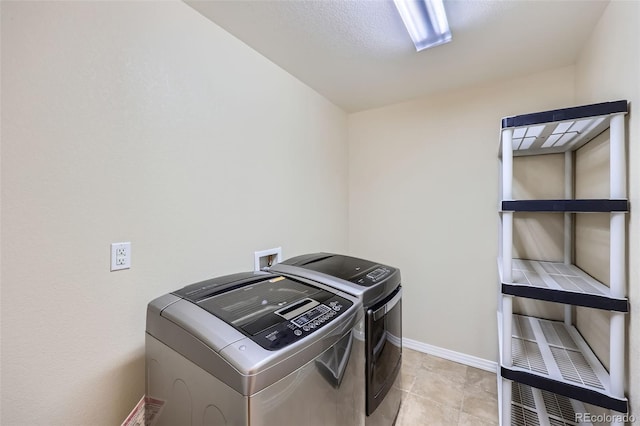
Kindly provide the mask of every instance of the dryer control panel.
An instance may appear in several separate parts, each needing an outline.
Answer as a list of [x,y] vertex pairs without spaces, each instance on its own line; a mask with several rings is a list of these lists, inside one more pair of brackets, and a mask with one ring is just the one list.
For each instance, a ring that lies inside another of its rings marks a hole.
[[369,287],[374,285],[377,283],[382,281],[388,277],[395,269],[385,266],[379,265],[375,269],[368,271],[349,280],[354,283],[365,287]]

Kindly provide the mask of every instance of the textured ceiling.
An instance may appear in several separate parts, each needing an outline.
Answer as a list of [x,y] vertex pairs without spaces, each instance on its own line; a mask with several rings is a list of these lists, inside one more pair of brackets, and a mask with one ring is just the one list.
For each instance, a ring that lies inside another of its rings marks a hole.
[[453,36],[453,42],[417,53],[391,0],[310,0],[210,1],[185,0],[189,5],[220,26],[348,112],[369,109],[445,90],[522,75],[574,63],[581,48],[606,7],[607,1],[584,1],[449,0],[444,2]]

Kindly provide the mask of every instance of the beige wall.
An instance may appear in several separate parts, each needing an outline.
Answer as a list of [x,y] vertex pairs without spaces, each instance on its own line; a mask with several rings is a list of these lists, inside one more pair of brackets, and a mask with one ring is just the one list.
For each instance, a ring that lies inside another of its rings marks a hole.
[[[143,344],[146,302],[180,286],[217,275],[253,268],[253,251],[282,245],[285,257],[314,250],[345,251],[347,247],[347,169],[346,114],[301,83],[181,2],[2,2],[2,419],[3,425],[118,425],[144,392]],[[132,269],[109,273],[110,242],[132,241]]]
[[[497,283],[497,153],[500,117],[573,104],[625,98],[633,101],[629,124],[629,189],[632,206],[640,203],[638,141],[640,137],[633,105],[639,105],[639,3],[612,1],[575,66],[447,93],[349,116],[182,3],[2,2],[1,278],[2,282],[2,424],[118,424],[142,394],[144,381],[143,357],[144,307],[150,299],[189,282],[252,267],[252,251],[282,245],[286,256],[317,250],[343,251],[400,266],[404,279],[404,335],[410,339],[491,360],[497,357],[496,317]],[[630,261],[629,382],[632,410],[638,414],[640,388],[640,341],[640,269],[638,263]],[[129,271],[108,272],[110,242],[132,241],[133,267]],[[578,319],[600,351],[606,335],[601,319],[580,314]],[[629,260],[640,256],[639,213],[632,208],[629,225]],[[524,253],[540,242],[558,247],[553,235],[535,234],[541,239],[515,247]],[[601,223],[586,223],[579,231],[599,239],[606,230]],[[538,217],[515,226],[538,227]],[[522,182],[534,179],[524,166]],[[581,173],[587,188],[593,173]],[[604,265],[594,266],[593,275],[603,274]]]
[[494,361],[497,356],[496,307],[497,296],[498,152],[500,119],[506,116],[573,104],[574,70],[568,67],[517,79],[454,92],[349,115],[349,243],[352,254],[380,260],[401,267],[405,294],[403,336],[425,343]]
[[[576,98],[578,102],[599,102],[609,100],[628,99],[631,105],[627,128],[628,140],[628,192],[631,205],[628,226],[628,293],[631,307],[627,322],[628,349],[627,354],[627,389],[632,412],[637,418],[640,413],[640,324],[640,217],[640,126],[639,110],[640,96],[640,3],[632,1],[615,1],[610,3],[589,40],[584,47],[576,65]],[[580,255],[584,261],[582,266],[594,275],[608,280],[608,254],[602,252],[608,248],[608,221],[592,217],[584,218],[577,231],[583,240],[593,242],[604,249],[585,251]],[[582,309],[578,315],[578,324],[590,343],[603,359],[607,359],[608,339],[608,316]],[[608,191],[608,169],[601,166],[608,149],[608,141],[604,141],[582,153],[582,159],[591,163],[597,173],[583,173],[584,179],[591,183],[579,190],[586,194]]]

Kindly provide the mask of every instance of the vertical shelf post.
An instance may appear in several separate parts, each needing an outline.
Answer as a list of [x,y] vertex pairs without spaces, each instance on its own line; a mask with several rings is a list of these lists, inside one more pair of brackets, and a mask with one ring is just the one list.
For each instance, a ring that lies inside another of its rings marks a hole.
[[[610,224],[610,287],[612,296],[621,298],[625,297],[626,278],[625,274],[626,258],[626,224],[624,213],[615,212],[611,213]],[[625,140],[625,123],[623,114],[616,114],[611,117],[610,126],[610,199],[626,199],[626,163]],[[611,391],[615,397],[624,397],[624,360],[625,338],[625,319],[623,313],[612,312],[610,322],[610,375]]]
[[512,140],[513,136],[513,129],[502,129],[502,200],[512,200],[513,195],[512,192],[513,164],[513,144]]
[[[574,197],[573,185],[574,181],[573,158],[573,154],[570,150],[564,153],[564,199],[573,199]],[[572,264],[572,249],[573,237],[572,226],[573,218],[572,213],[564,213],[564,264]]]
[[[513,197],[512,191],[513,169],[513,145],[512,141],[513,133],[513,129],[504,129],[502,132],[502,200],[511,200]],[[512,283],[512,269],[513,227],[513,212],[503,212],[502,223],[502,265],[503,281],[507,283]],[[512,297],[504,295],[502,299],[503,339],[503,350],[502,359],[505,366],[512,366],[511,344],[512,328]],[[511,396],[509,392],[507,401],[511,401]]]
[[[564,152],[564,199],[574,199],[574,194],[573,188],[574,186],[574,178],[573,155],[571,151]],[[572,263],[573,229],[573,214],[568,212],[564,214],[564,263],[568,265]],[[568,325],[573,325],[573,309],[571,305],[565,303],[564,308],[564,323]]]
[[[502,160],[501,164],[502,192],[501,196],[503,201],[513,199],[512,187],[513,175],[513,129],[502,129]],[[513,233],[513,212],[502,212],[502,266],[503,282],[512,283]],[[512,363],[512,317],[513,309],[511,296],[503,295],[501,304],[502,308],[502,352],[501,356],[503,365],[511,367]],[[512,382],[503,378],[502,383],[502,414],[501,424],[508,426],[511,422]]]
[[502,401],[498,402],[501,404],[502,412],[502,417],[500,420],[499,424],[503,426],[507,426],[511,425],[512,397],[512,383],[510,380],[502,378]]
[[[512,187],[513,173],[513,129],[502,129],[502,192],[501,196],[503,201],[513,199]],[[512,242],[513,212],[502,212],[502,270],[504,283],[512,283]]]
[[[611,117],[610,130],[610,199],[626,199],[626,168],[624,114],[618,114]],[[611,242],[610,258],[610,283],[611,291],[613,296],[622,298],[625,294],[625,269],[626,261],[625,250],[626,246],[625,231],[625,213],[621,212],[611,213],[610,244]]]

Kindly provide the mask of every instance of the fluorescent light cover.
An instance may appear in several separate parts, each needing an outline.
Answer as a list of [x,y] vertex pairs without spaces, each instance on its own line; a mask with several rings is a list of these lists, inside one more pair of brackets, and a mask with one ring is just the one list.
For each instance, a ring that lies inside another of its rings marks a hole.
[[452,38],[442,0],[393,0],[396,6],[415,46],[417,51],[449,42]]

